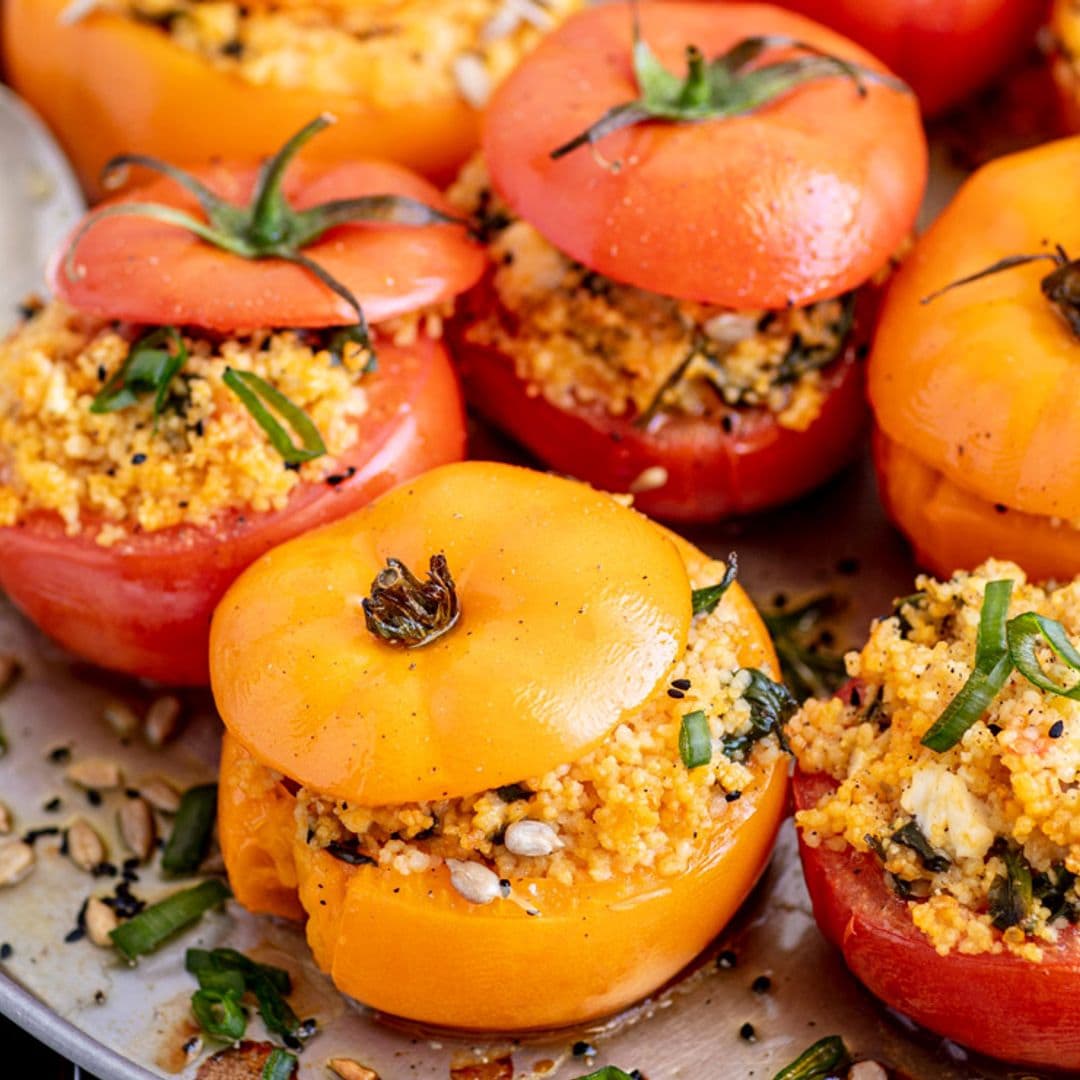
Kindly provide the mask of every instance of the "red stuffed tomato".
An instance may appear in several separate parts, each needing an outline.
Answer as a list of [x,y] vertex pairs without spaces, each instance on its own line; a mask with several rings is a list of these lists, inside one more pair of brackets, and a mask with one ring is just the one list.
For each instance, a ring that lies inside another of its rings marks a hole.
[[86,220],[51,268],[55,301],[34,310],[1,348],[5,469],[0,494],[0,585],[34,622],[72,652],[107,668],[180,685],[207,682],[209,623],[219,597],[249,562],[282,541],[353,510],[404,479],[464,455],[464,425],[458,384],[439,336],[445,306],[480,275],[484,260],[434,188],[397,166],[377,162],[288,170],[290,158],[326,121],[322,118],[300,133],[264,171],[221,163],[189,175],[150,162],[167,175],[104,205]]
[[[940,955],[911,920],[907,905],[887,884],[876,858],[849,848],[837,853],[824,847],[811,848],[799,840],[803,869],[817,922],[828,940],[840,949],[849,968],[875,996],[931,1030],[992,1057],[1020,1064],[1080,1071],[1080,1018],[1072,1004],[1080,990],[1080,933],[1072,927],[1061,932],[1058,945],[1045,947],[1043,959],[1036,965],[1012,954]],[[796,810],[811,807],[836,784],[830,777],[795,771],[793,787]]]
[[482,157],[468,165],[450,195],[487,247],[489,271],[453,321],[453,339],[469,403],[550,465],[610,490],[635,493],[640,509],[671,520],[698,521],[758,510],[791,499],[822,482],[850,457],[864,422],[859,333],[869,333],[872,286],[912,228],[925,181],[926,150],[916,105],[908,89],[858,47],[808,20],[760,4],[674,3],[654,6],[604,5],[568,19],[498,90],[485,121]]

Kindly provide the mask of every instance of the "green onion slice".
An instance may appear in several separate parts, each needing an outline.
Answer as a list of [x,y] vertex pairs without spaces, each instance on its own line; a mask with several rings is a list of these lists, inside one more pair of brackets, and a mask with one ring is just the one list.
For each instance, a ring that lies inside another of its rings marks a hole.
[[191,1000],[192,1010],[203,1032],[212,1037],[227,1042],[235,1042],[242,1038],[247,1029],[247,1017],[240,1000],[241,994],[234,991],[203,988],[194,993]]
[[164,408],[172,380],[188,361],[188,351],[177,330],[172,327],[161,327],[147,333],[132,344],[125,362],[104,385],[91,404],[90,411],[96,414],[116,412],[135,404],[143,394],[154,393],[153,413],[155,424]]
[[[224,383],[238,398],[266,434],[274,447],[287,464],[298,465],[325,455],[327,450],[321,435],[309,417],[282,393],[259,376],[251,372],[227,368],[223,377]],[[271,412],[271,408],[283,417],[301,442],[297,445],[284,427]]]
[[205,857],[216,817],[217,784],[207,784],[191,788],[184,792],[175,819],[173,828],[163,852],[162,866],[165,871],[174,875],[194,874]]
[[1006,628],[1009,651],[1014,665],[1027,680],[1043,691],[1075,700],[1080,700],[1080,684],[1070,688],[1062,686],[1048,677],[1042,669],[1036,651],[1041,639],[1045,640],[1058,658],[1072,670],[1080,672],[1080,653],[1072,644],[1061,622],[1030,612],[1010,620]]
[[938,752],[945,752],[956,744],[970,727],[981,717],[1005,684],[1014,667],[1007,638],[1006,623],[1013,582],[1010,578],[987,583],[977,635],[974,668],[965,684],[922,738],[921,744]]
[[196,975],[201,985],[207,973],[233,971],[246,978],[258,975],[266,979],[282,994],[291,993],[291,979],[287,971],[275,966],[256,963],[238,951],[227,948],[218,948],[211,950],[188,948],[185,955],[185,968],[190,973]]
[[733,551],[728,557],[723,575],[719,583],[692,591],[692,615],[710,614],[715,610],[723,596],[736,579],[738,568],[737,554]]
[[823,1038],[804,1051],[799,1057],[775,1074],[773,1080],[822,1080],[835,1074],[837,1070],[847,1068],[851,1063],[850,1054],[841,1037],[834,1035]]
[[232,895],[227,885],[219,879],[210,879],[192,887],[173,894],[146,909],[111,932],[110,936],[114,944],[129,961],[135,961],[139,956],[152,953],[174,934],[196,922],[205,912],[221,904]]
[[615,1066],[607,1065],[585,1076],[579,1077],[578,1080],[633,1080],[630,1074]]
[[280,1048],[275,1048],[267,1059],[262,1072],[262,1080],[289,1080],[295,1075],[299,1061],[296,1056]]
[[988,904],[993,926],[1002,931],[1022,923],[1030,914],[1033,902],[1033,880],[1030,866],[1020,849],[1008,847],[1002,853],[1006,873],[995,877],[988,891]]
[[686,714],[682,718],[679,736],[679,751],[684,764],[689,769],[709,764],[712,758],[712,738],[705,711],[697,710]]
[[209,951],[195,948],[186,950],[185,968],[197,977],[201,988],[235,987],[239,983],[241,993],[250,992],[256,997],[259,1012],[268,1031],[281,1035],[294,1035],[301,1026],[299,1019],[284,997],[291,991],[291,980],[287,971],[277,967],[257,963],[235,950],[222,948]]

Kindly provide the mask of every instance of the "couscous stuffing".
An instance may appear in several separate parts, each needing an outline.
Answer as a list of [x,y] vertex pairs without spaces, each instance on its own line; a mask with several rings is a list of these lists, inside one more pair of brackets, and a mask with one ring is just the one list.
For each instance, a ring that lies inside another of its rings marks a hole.
[[[152,393],[116,411],[94,412],[90,407],[129,355],[144,330],[85,316],[57,301],[28,312],[27,321],[0,345],[0,440],[5,449],[0,481],[0,525],[11,526],[40,511],[60,515],[69,534],[88,533],[106,547],[134,532],[150,532],[180,525],[203,526],[227,510],[269,511],[282,508],[298,483],[320,481],[336,472],[336,458],[354,443],[368,403],[365,385],[371,353],[351,341],[334,346],[334,331],[264,330],[229,339],[183,333],[187,360],[170,382],[164,406],[156,418]],[[243,403],[222,381],[229,367],[256,375],[283,394],[314,423],[327,448],[327,454],[298,466],[287,465]],[[407,345],[420,331],[441,334],[441,311],[407,316],[380,329],[386,338]]]
[[[723,600],[714,612],[695,617],[685,653],[653,696],[625,717],[602,744],[577,761],[508,786],[453,800],[369,808],[324,799],[303,788],[298,795],[297,826],[306,842],[404,874],[423,872],[447,860],[483,865],[505,880],[549,878],[569,884],[647,870],[665,878],[679,875],[701,858],[710,832],[720,821],[741,813],[741,796],[764,782],[781,751],[775,734],[751,740],[750,670],[739,668],[737,651],[753,635]],[[689,769],[679,752],[683,716],[698,710],[704,711],[714,748],[709,764]],[[719,582],[725,565],[705,560],[690,569],[695,588]]]
[[852,330],[854,295],[780,311],[739,311],[673,298],[623,284],[591,271],[563,254],[529,224],[515,217],[493,192],[482,159],[474,158],[465,168],[449,197],[473,219],[475,231],[486,244],[492,266],[491,283],[502,309],[482,316],[465,328],[467,341],[493,348],[512,359],[518,376],[559,408],[600,403],[610,414],[647,422],[661,412],[718,417],[736,407],[767,407],[782,426],[803,431],[817,418],[826,395],[820,370],[839,357]]
[[[985,712],[950,750],[936,751],[920,742],[971,675],[984,593],[990,581],[1013,581],[1009,617],[1032,611],[1059,621],[1073,641],[1080,635],[1080,581],[1045,589],[1027,583],[1023,570],[1011,563],[990,561],[971,573],[961,572],[946,582],[920,577],[917,593],[899,603],[896,614],[875,623],[865,648],[846,657],[854,693],[825,701],[809,700],[787,726],[789,742],[803,772],[832,776],[839,786],[795,818],[807,845],[875,853],[896,893],[906,899],[912,920],[941,954],[1010,953],[1038,962],[1044,943],[1054,942],[1062,928],[1080,918],[1076,876],[1080,869],[1080,701],[1042,691],[1015,669]],[[1076,681],[1076,673],[1056,659],[1044,641],[1038,657],[1049,676],[1066,686]]]
[[387,0],[358,4],[342,0],[257,0],[247,3],[212,0],[101,0],[96,6],[159,27],[179,45],[224,71],[234,72],[252,84],[363,95],[378,106],[420,105],[456,93],[479,106],[488,92],[545,33],[578,7],[581,0],[442,0],[437,5],[421,0]]

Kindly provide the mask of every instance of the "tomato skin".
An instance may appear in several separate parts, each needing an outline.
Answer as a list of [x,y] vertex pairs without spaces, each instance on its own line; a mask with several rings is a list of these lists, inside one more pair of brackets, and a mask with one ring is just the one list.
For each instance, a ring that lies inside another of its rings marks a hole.
[[[658,465],[668,472],[664,486],[635,494],[635,507],[648,515],[674,522],[703,522],[757,511],[792,500],[820,485],[851,459],[867,426],[864,365],[858,357],[861,333],[856,329],[842,357],[824,370],[826,394],[819,417],[803,432],[782,428],[766,409],[731,410],[736,427],[727,433],[718,418],[666,417],[661,424],[639,429],[630,418],[613,416],[598,405],[561,409],[516,375],[512,360],[493,348],[467,340],[468,324],[496,300],[492,288],[483,284],[466,297],[450,327],[452,349],[470,405],[555,470],[576,476],[604,490],[626,493],[645,470]],[[859,310],[858,325],[864,325],[864,311]]]
[[916,93],[926,116],[939,114],[979,90],[1030,45],[1048,7],[1046,0],[875,0],[778,0],[781,6],[799,11],[861,44],[910,84]]
[[[248,260],[215,247],[181,228],[135,216],[116,216],[93,223],[69,255],[68,244],[58,251],[49,269],[49,285],[58,297],[84,313],[145,325],[191,325],[224,333],[274,326],[297,328],[348,325],[358,320],[354,309],[307,270],[281,259]],[[303,249],[303,253],[348,288],[360,303],[369,322],[377,322],[452,298],[471,286],[483,272],[483,254],[459,225],[417,227],[359,223],[336,227]],[[403,195],[448,213],[452,211],[435,186],[390,161],[361,160],[333,166],[312,165],[301,160],[287,171],[282,188],[293,209],[304,210],[331,200],[383,194]],[[220,197],[236,205],[249,206],[258,176],[258,167],[231,162],[203,165],[190,171]],[[170,180],[155,177],[102,204],[109,207],[131,202],[147,202],[181,209],[200,219],[205,218],[194,197]]]
[[69,0],[5,0],[0,6],[4,67],[13,86],[36,108],[60,139],[91,198],[101,197],[100,172],[107,159],[121,152],[140,152],[185,164],[201,163],[221,152],[253,159],[276,151],[290,135],[322,112],[332,112],[340,122],[310,147],[311,160],[340,161],[363,155],[398,161],[438,180],[449,178],[478,142],[478,114],[455,94],[418,109],[408,102],[393,108],[381,107],[360,95],[333,94],[304,89],[259,86],[212,67],[200,57],[176,45],[155,28],[113,14],[96,12],[72,24],[59,19]]
[[[1045,959],[1037,965],[1010,954],[940,955],[910,920],[906,904],[888,888],[878,861],[870,854],[807,847],[800,836],[800,852],[804,874],[818,924],[826,938],[840,949],[849,968],[876,997],[933,1031],[984,1054],[1013,1063],[1071,1071],[1080,1070],[1080,1011],[1074,1006],[1080,991],[1080,930],[1070,927],[1061,932],[1057,945],[1042,945]],[[836,783],[828,776],[797,771],[793,783],[796,810],[814,806]]]
[[[553,161],[550,153],[592,125],[607,109],[636,98],[637,86],[631,65],[631,11],[627,4],[604,4],[575,15],[557,29],[499,86],[484,120],[483,151],[496,191],[518,216],[530,223],[553,245],[594,271],[653,292],[740,309],[783,307],[835,296],[861,285],[885,264],[913,228],[926,180],[927,150],[916,101],[908,93],[872,83],[863,98],[847,79],[829,79],[805,85],[752,114],[694,123],[645,123],[613,133],[596,145],[605,160],[624,162],[622,169],[605,168],[586,147]],[[695,3],[644,4],[641,14],[643,36],[670,71],[685,71],[685,47],[692,42],[712,57],[752,34],[784,34],[877,70],[882,66],[861,48],[802,17],[766,5]]]
[[29,618],[68,650],[100,666],[171,684],[207,684],[210,617],[219,599],[238,574],[263,552],[289,538],[352,511],[406,478],[463,456],[465,435],[460,392],[444,347],[428,338],[406,350],[382,344],[379,349],[380,370],[369,382],[369,406],[358,442],[340,458],[340,473],[354,466],[356,473],[338,485],[306,484],[295,489],[285,509],[261,514],[232,513],[211,527],[183,527],[138,535],[106,548],[84,534],[67,535],[58,516],[43,514],[0,530],[0,587]]

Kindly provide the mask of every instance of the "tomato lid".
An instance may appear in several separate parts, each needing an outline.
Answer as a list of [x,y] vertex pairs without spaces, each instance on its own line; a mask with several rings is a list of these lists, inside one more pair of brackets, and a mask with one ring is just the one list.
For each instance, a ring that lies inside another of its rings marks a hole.
[[[500,86],[486,114],[483,148],[495,188],[512,209],[567,255],[614,279],[667,295],[739,308],[778,308],[834,296],[860,285],[885,263],[912,229],[925,186],[928,156],[917,104],[911,93],[869,80],[862,96],[851,78],[838,74],[799,85],[749,114],[690,122],[649,121],[616,131],[555,161],[550,156],[614,107],[640,97],[632,60],[632,14],[627,4],[609,4],[579,13],[553,32]],[[861,48],[805,18],[763,4],[667,3],[641,7],[641,37],[669,72],[686,72],[686,47],[693,45],[711,59],[750,37],[777,34],[880,73],[883,66]],[[794,56],[789,48],[770,52],[755,65]]]
[[[48,276],[55,295],[79,310],[105,318],[145,324],[193,326],[220,332],[234,332],[270,326],[300,328],[356,324],[356,310],[308,269],[278,258],[248,259],[219,248],[177,225],[127,215],[102,217],[88,227],[71,252],[69,242],[54,258]],[[402,225],[373,221],[337,224],[301,252],[354,295],[369,322],[379,322],[451,298],[473,285],[482,272],[485,258],[460,224]],[[435,187],[398,164],[368,160],[325,167],[298,162],[283,177],[282,192],[292,208],[300,212],[330,201],[385,195],[405,196],[450,215],[451,209]],[[218,163],[187,172],[218,196],[238,206],[248,206],[255,192],[260,169],[250,165]],[[138,202],[164,205],[206,220],[195,195],[166,178],[157,178],[104,202],[95,212]]]
[[[236,581],[216,611],[211,632],[211,675],[215,699],[228,730],[260,761],[321,794],[369,806],[456,797],[533,777],[576,759],[651,695],[684,649],[691,616],[691,590],[683,560],[669,537],[644,517],[582,484],[502,464],[471,462],[439,468],[393,490],[355,514],[289,542],[262,557]],[[399,559],[421,579],[432,556],[444,554],[460,605],[459,619],[443,635],[413,649],[384,641],[367,628],[361,603],[389,559]]]

